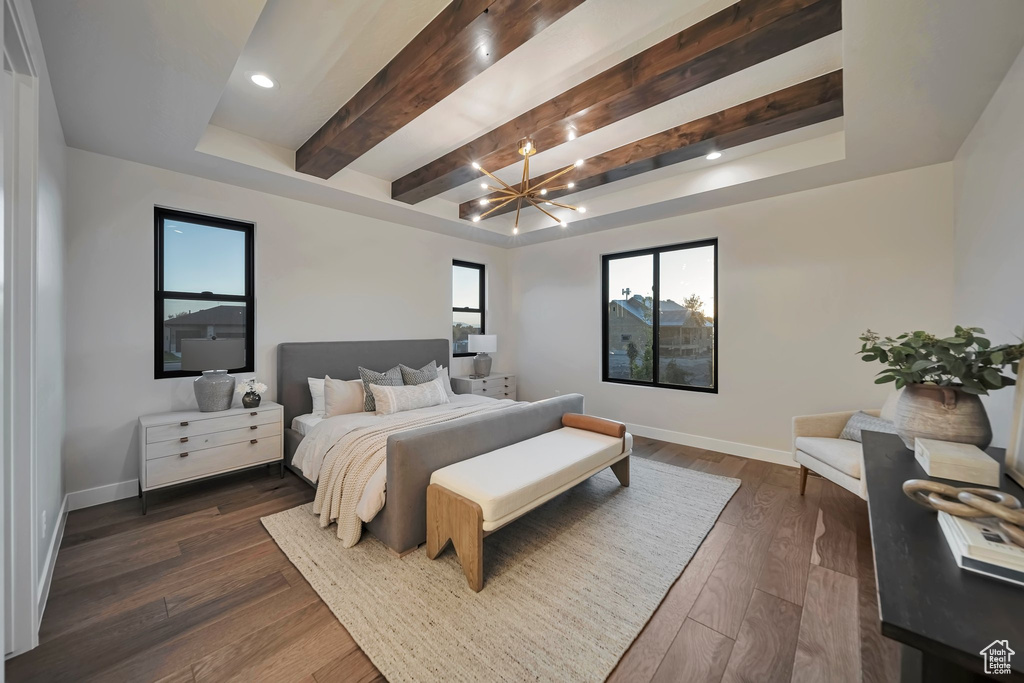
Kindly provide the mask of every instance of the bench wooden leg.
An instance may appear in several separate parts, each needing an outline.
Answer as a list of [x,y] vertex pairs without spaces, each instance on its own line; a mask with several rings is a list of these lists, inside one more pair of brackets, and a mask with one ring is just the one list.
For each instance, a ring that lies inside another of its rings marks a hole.
[[805,493],[807,477],[809,471],[807,467],[800,465],[799,492],[802,497]]
[[623,487],[628,487],[630,483],[630,472],[629,465],[630,455],[609,466]]
[[463,571],[472,590],[479,592],[483,586],[483,548],[482,509],[478,504],[439,485],[431,484],[427,490],[427,531],[426,552],[429,559],[435,559],[451,541],[460,560]]

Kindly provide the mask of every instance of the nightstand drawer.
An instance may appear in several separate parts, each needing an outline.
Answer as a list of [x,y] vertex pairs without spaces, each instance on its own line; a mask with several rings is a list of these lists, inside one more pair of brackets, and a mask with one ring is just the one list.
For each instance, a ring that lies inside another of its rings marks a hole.
[[498,399],[502,399],[506,398],[516,400],[516,388],[514,384],[507,386],[495,384],[489,386],[476,388],[472,392],[473,395],[485,396]]
[[271,408],[257,409],[239,414],[182,421],[177,423],[153,426],[146,428],[146,442],[150,444],[166,441],[177,441],[181,438],[245,428],[255,425],[269,424],[281,421],[281,409],[275,406]]
[[146,462],[147,474],[147,488],[150,489],[187,480],[253,465],[276,461],[282,459],[282,442],[281,435],[260,439],[255,439],[255,443],[248,441],[196,451],[182,451],[188,455],[174,454]]
[[146,451],[146,460],[152,460],[172,455],[178,455],[183,452],[194,452],[235,443],[247,443],[252,439],[264,439],[282,434],[281,424],[278,420],[270,423],[258,424],[253,424],[246,427],[213,433],[179,437],[178,439],[158,442],[149,445]]
[[474,392],[479,388],[495,390],[499,388],[508,389],[514,389],[516,386],[516,377],[512,375],[504,376],[490,376],[486,378],[472,380]]

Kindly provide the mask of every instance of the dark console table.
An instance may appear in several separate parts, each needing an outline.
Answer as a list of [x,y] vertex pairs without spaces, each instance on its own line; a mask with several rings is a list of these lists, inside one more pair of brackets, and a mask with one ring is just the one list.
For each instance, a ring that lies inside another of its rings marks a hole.
[[[991,677],[995,680],[1024,681],[1024,588],[962,570],[956,564],[936,519],[936,514],[911,501],[902,491],[902,483],[909,478],[929,478],[899,438],[894,435],[866,432],[863,438],[864,460],[872,543],[874,554],[882,634],[903,644],[902,681],[952,682],[985,680],[981,650],[996,640],[1004,640],[1019,653],[1011,659],[1013,674]],[[1003,475],[1001,488],[1024,500],[1024,489]],[[1002,449],[987,450],[1002,466],[1005,454]],[[972,485],[941,479],[955,485]]]

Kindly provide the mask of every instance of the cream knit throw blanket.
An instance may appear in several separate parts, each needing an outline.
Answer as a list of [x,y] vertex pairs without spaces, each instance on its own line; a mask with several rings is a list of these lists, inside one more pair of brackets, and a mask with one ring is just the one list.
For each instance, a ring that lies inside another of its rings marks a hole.
[[453,408],[441,413],[422,416],[409,420],[409,415],[400,413],[384,417],[382,423],[354,430],[342,436],[326,455],[320,474],[312,513],[320,516],[320,527],[325,528],[336,521],[338,526],[337,535],[346,549],[353,546],[360,540],[362,523],[356,512],[357,505],[370,478],[386,458],[386,445],[388,436],[397,432],[448,422],[471,415],[515,406],[513,401],[501,400],[475,405]]

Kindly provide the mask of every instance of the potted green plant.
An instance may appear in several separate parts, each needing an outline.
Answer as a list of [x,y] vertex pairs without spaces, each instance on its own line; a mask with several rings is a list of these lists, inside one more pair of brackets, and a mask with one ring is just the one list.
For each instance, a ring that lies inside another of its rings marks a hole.
[[918,437],[973,444],[985,449],[992,441],[991,424],[979,396],[1015,384],[1014,378],[1002,372],[1008,365],[1012,375],[1016,375],[1024,352],[1024,343],[993,346],[981,328],[956,326],[953,336],[941,338],[922,331],[904,333],[896,337],[882,337],[869,329],[860,338],[862,345],[859,354],[864,362],[880,362],[887,367],[878,373],[875,384],[894,383],[898,389],[905,388],[897,404],[895,428],[909,449],[914,447],[914,439]]

